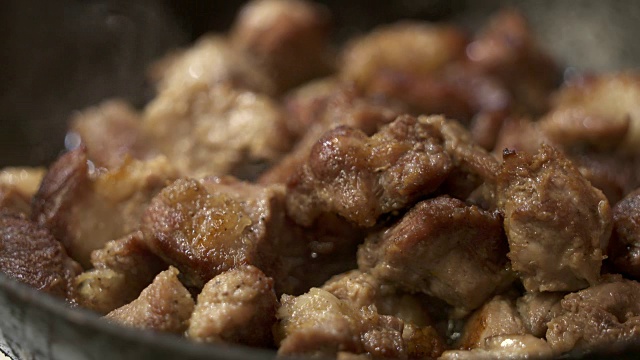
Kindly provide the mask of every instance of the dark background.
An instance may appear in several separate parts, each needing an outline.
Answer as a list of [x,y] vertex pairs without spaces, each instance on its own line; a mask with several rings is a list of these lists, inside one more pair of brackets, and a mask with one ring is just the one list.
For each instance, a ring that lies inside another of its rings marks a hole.
[[[153,94],[145,82],[144,71],[150,62],[175,47],[183,46],[207,31],[222,31],[228,27],[243,1],[230,0],[3,0],[0,15],[0,166],[47,164],[58,155],[62,148],[67,120],[72,112],[112,96],[124,97],[140,107]],[[616,1],[582,0],[553,1],[451,0],[324,0],[334,15],[336,43],[378,25],[402,18],[455,21],[470,29],[477,27],[489,14],[505,4],[523,9],[544,45],[565,65],[571,65],[571,70],[606,70],[637,67],[640,59],[640,2],[635,0]]]

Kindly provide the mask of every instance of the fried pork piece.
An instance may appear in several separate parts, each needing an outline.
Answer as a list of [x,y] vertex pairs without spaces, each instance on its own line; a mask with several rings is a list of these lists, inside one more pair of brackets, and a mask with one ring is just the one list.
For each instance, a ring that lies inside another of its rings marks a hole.
[[390,282],[410,292],[423,292],[443,300],[465,312],[477,308],[499,288],[510,281],[510,277],[505,269],[507,246],[501,224],[501,217],[496,213],[491,213],[446,196],[419,202],[396,224],[386,230],[368,237],[358,252],[358,263],[361,270],[368,271],[376,278],[384,282]]
[[449,26],[438,26],[425,23],[405,22],[384,26],[358,39],[354,40],[345,47],[341,55],[341,77],[348,81],[353,81],[360,89],[364,89],[367,93],[376,80],[387,71],[397,72],[410,76],[419,76],[430,75],[440,70],[448,64],[463,57],[466,43],[466,38],[459,29]]
[[536,40],[523,15],[514,9],[507,9],[501,11],[492,18],[487,25],[466,48],[467,60],[470,66],[477,68],[478,70],[501,80],[511,92],[517,108],[524,113],[540,114],[548,108],[548,94],[560,83],[560,70],[547,54],[543,52]]
[[356,308],[348,302],[340,300],[328,292],[317,288],[312,288],[309,292],[298,297],[283,295],[281,300],[282,304],[277,313],[278,323],[275,329],[276,338],[280,343],[278,354],[283,355],[335,356],[340,352],[348,352],[356,354],[368,353],[374,358],[393,358],[398,359],[407,358],[406,345],[402,338],[403,322],[395,317],[379,315],[374,307],[368,307]]
[[558,354],[570,351],[575,354],[598,350],[614,351],[632,343],[637,343],[640,338],[640,284],[635,281],[618,278],[611,279],[578,292],[567,295],[561,302],[562,310],[561,314],[549,322],[546,337],[553,350]]
[[291,141],[288,132],[284,113],[279,105],[266,96],[247,91],[235,89],[227,84],[210,87],[205,84],[191,84],[161,92],[145,109],[143,125],[144,130],[153,140],[154,144],[161,153],[165,154],[182,175],[199,178],[209,175],[220,175],[231,174],[243,178],[253,178],[290,149]]
[[516,309],[515,302],[507,297],[498,295],[485,303],[482,307],[472,314],[467,321],[462,332],[462,336],[459,341],[459,348],[468,350],[476,348],[483,348],[487,339],[495,336],[514,335],[522,335],[527,333],[525,326]]
[[142,241],[142,233],[138,231],[117,240],[109,241],[103,249],[93,251],[91,255],[91,262],[94,268],[79,275],[74,279],[78,289],[77,294],[78,303],[82,306],[100,313],[105,314],[134,300],[138,297],[141,291],[149,285],[157,274],[166,268],[166,264],[148,250]]
[[249,3],[242,8],[230,32],[230,37],[233,44],[254,57],[257,63],[264,67],[279,91],[285,90],[291,87],[318,76],[323,75],[330,71],[334,61],[329,47],[330,41],[331,19],[328,10],[319,4],[302,0],[257,0]]
[[81,267],[69,257],[60,243],[51,235],[47,229],[28,220],[22,215],[4,211],[0,212],[0,272],[11,278],[24,283],[44,292],[66,299],[71,302],[75,302],[75,288],[73,278],[81,271]]
[[420,197],[433,191],[445,180],[452,167],[450,156],[444,151],[442,138],[436,128],[411,116],[400,117],[371,137],[359,130],[344,126],[333,129],[321,137],[312,148],[306,163],[288,182],[287,205],[288,212],[298,224],[309,225],[322,213],[335,213],[362,227],[372,227],[380,215],[405,207]]
[[518,272],[527,291],[575,291],[596,283],[599,279],[603,253],[611,233],[611,211],[607,200],[600,190],[594,188],[560,152],[544,144],[535,156],[522,152],[505,154],[501,173],[497,182],[498,207],[504,215],[504,226],[509,242],[509,256],[514,270]]
[[176,91],[190,87],[195,84],[206,84],[212,86],[221,83],[229,83],[238,88],[245,89],[265,94],[274,94],[276,89],[272,79],[267,74],[248,54],[237,48],[222,36],[203,36],[193,45],[187,49],[180,52],[168,55],[152,66],[150,75],[159,91]]
[[198,297],[196,306],[191,318],[187,334],[189,338],[205,342],[226,342],[265,347],[273,345],[272,327],[276,320],[275,315],[278,302],[273,287],[273,280],[267,277],[258,269],[250,265],[244,265],[220,274],[207,283]]
[[537,337],[544,337],[547,330],[547,323],[560,314],[561,309],[560,302],[565,294],[556,292],[536,292],[532,293],[528,293],[517,299],[516,304],[519,315],[522,319],[527,332]]
[[635,279],[640,279],[640,188],[627,196],[613,207],[613,234],[609,249],[609,260],[618,271]]
[[127,103],[121,100],[108,100],[95,107],[88,108],[77,114],[72,118],[67,137],[67,147],[72,149],[83,144],[87,149],[87,156],[97,167],[118,168],[128,156],[138,159],[143,159],[149,156],[152,151],[150,143],[144,137],[141,130],[141,120],[139,114]]
[[30,199],[37,191],[46,172],[46,169],[38,167],[7,167],[0,170],[0,185],[5,185],[14,188]]
[[190,318],[195,306],[194,302],[189,292],[178,280],[179,271],[171,267],[156,276],[152,283],[142,291],[139,297],[132,302],[110,312],[104,317],[108,320],[126,326],[163,332],[180,334],[187,330]]
[[62,242],[71,257],[87,268],[91,268],[90,257],[92,251],[103,247],[110,240],[117,239],[138,229],[141,215],[152,197],[164,187],[169,179],[175,177],[175,173],[163,156],[145,162],[127,159],[121,167],[107,171],[89,171],[85,147],[80,147],[63,155],[51,166],[34,198],[32,206],[32,219],[50,229],[52,234]]
[[329,84],[312,84],[302,87],[287,98],[286,104],[289,115],[289,128],[293,129],[294,133],[303,134],[293,150],[288,154],[277,164],[265,172],[258,180],[262,183],[286,183],[288,179],[294,175],[307,159],[311,150],[321,136],[328,131],[342,125],[361,130],[367,135],[371,135],[378,131],[384,125],[390,123],[406,112],[402,106],[382,99],[364,97],[353,86],[327,80]]
[[199,287],[215,276],[238,265],[250,264],[259,268],[276,281],[275,287],[278,293],[299,294],[314,285],[320,285],[331,276],[356,266],[354,259],[357,245],[363,237],[361,233],[338,219],[324,217],[311,228],[302,228],[287,218],[284,209],[284,189],[283,185],[262,186],[241,182],[234,179],[209,178],[202,182],[189,179],[179,180],[162,191],[153,201],[145,213],[142,223],[146,243],[154,252],[170,263],[181,269],[191,285]]
[[482,347],[469,350],[453,350],[445,351],[439,359],[444,360],[480,360],[507,359],[511,360],[522,359],[551,359],[554,355],[552,349],[546,341],[528,334],[520,335],[503,335],[491,337],[486,339]]
[[30,199],[21,191],[14,186],[6,185],[0,183],[0,209],[3,211],[10,211],[15,212],[21,214],[30,215]]

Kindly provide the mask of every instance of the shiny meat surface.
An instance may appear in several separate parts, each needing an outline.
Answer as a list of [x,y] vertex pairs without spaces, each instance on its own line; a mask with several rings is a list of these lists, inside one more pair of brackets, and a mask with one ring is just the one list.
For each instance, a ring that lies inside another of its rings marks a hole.
[[47,229],[30,221],[21,215],[1,210],[0,215],[0,270],[4,275],[31,286],[39,290],[67,300],[75,304],[76,288],[72,279],[81,272],[81,267],[69,257],[63,247],[50,233]]
[[140,292],[150,284],[158,273],[166,268],[166,264],[148,250],[142,241],[142,234],[139,230],[120,239],[107,242],[104,248],[93,251],[91,255],[91,262],[94,268],[77,276],[75,282],[78,289],[77,296],[79,305],[100,313],[105,314],[134,300],[139,296]]
[[556,353],[564,353],[570,351],[575,354],[580,354],[588,351],[599,350],[615,351],[623,346],[637,341],[640,334],[640,284],[635,281],[615,278],[568,295],[561,302],[562,310],[561,314],[549,322],[546,337],[548,342]]
[[6,167],[1,169],[0,170],[0,185],[14,187],[23,194],[28,197],[32,197],[37,191],[46,172],[46,168],[36,167]]
[[451,170],[451,160],[442,147],[442,139],[435,128],[410,116],[402,116],[369,138],[362,131],[343,126],[330,131],[321,137],[312,148],[307,161],[295,176],[289,179],[287,186],[287,211],[294,220],[303,225],[311,224],[320,214],[334,212],[359,226],[370,227],[374,225],[380,215],[403,208],[422,196],[434,191],[442,182]]
[[516,303],[518,312],[523,322],[528,333],[540,338],[544,337],[547,330],[547,323],[560,314],[561,310],[560,300],[564,297],[565,293],[551,292],[535,292],[528,293],[517,299]]
[[445,351],[439,359],[444,360],[486,360],[501,359],[505,360],[534,359],[550,359],[554,357],[554,352],[546,341],[528,334],[521,335],[503,335],[487,338],[482,347],[471,350],[453,350]]
[[254,346],[270,347],[273,343],[272,327],[276,320],[275,315],[278,303],[273,287],[273,280],[264,275],[260,270],[250,265],[245,265],[230,270],[215,277],[206,284],[197,299],[197,303],[191,318],[187,336],[198,341],[207,342],[221,342],[236,343]]
[[390,282],[410,292],[423,292],[441,299],[454,306],[466,311],[476,309],[499,288],[510,281],[510,276],[506,270],[506,257],[507,247],[501,224],[501,217],[496,213],[491,213],[449,197],[444,196],[418,203],[397,223],[388,229],[368,237],[358,252],[358,263],[361,270],[367,271],[382,282]]
[[177,269],[170,267],[169,269],[158,274],[150,285],[142,291],[139,297],[130,303],[108,313],[105,318],[110,321],[126,326],[156,331],[180,334],[187,330],[191,314],[194,308],[194,302],[186,288],[181,284],[177,277],[179,273]]
[[599,279],[603,253],[611,233],[611,212],[608,201],[601,192],[593,187],[563,155],[551,147],[543,145],[537,154],[532,156],[524,152],[505,153],[502,171],[497,182],[498,207],[504,215],[504,227],[509,243],[509,256],[513,268],[519,275],[527,291],[575,291],[596,283]]
[[236,89],[228,84],[213,86],[198,83],[169,89],[160,93],[146,108],[143,117],[143,130],[152,140],[154,146],[171,161],[182,175],[199,178],[209,175],[218,175],[231,174],[242,178],[253,179],[263,170],[282,156],[291,146],[284,113],[279,104],[267,96],[249,91]]
[[614,229],[610,247],[609,257],[616,270],[635,279],[640,279],[640,190],[636,190],[628,195],[613,207],[613,215]]
[[92,171],[88,168],[85,147],[80,147],[63,155],[54,163],[45,177],[32,203],[32,218],[50,229],[53,235],[62,242],[71,257],[82,264],[87,269],[91,267],[90,256],[92,251],[102,248],[108,241],[117,239],[138,229],[141,216],[152,197],[164,187],[169,180],[175,177],[175,172],[164,157],[158,157],[148,161],[127,160],[118,168],[106,171]]
[[278,91],[282,91],[318,76],[330,73],[334,61],[332,52],[330,48],[331,16],[327,9],[318,3],[302,0],[266,0],[250,2],[242,8],[230,32],[230,38],[235,46],[254,57],[256,63],[263,67],[275,84]]

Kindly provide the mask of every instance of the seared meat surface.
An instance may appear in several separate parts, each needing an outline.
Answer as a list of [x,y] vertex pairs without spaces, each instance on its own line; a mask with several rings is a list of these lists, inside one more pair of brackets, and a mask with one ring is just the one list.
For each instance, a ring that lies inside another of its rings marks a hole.
[[191,318],[187,336],[198,341],[209,342],[225,342],[267,347],[273,345],[273,337],[271,329],[276,320],[275,315],[278,303],[273,287],[273,280],[252,265],[243,265],[218,275],[208,282],[198,296],[196,306]]
[[0,271],[7,276],[42,291],[67,300],[74,304],[76,295],[76,288],[73,280],[81,271],[80,265],[70,258],[63,247],[50,233],[47,229],[28,220],[22,215],[2,210],[0,214]]
[[547,323],[560,314],[561,310],[560,300],[564,297],[564,293],[552,292],[535,292],[528,293],[517,299],[516,303],[518,312],[523,322],[527,332],[537,337],[544,337],[547,330]]
[[640,279],[640,190],[636,190],[628,195],[613,207],[613,214],[614,230],[609,254],[610,260],[613,264],[616,270],[637,280]]
[[151,285],[144,289],[138,298],[128,304],[114,310],[105,315],[106,319],[126,326],[152,330],[154,331],[180,334],[187,330],[191,314],[194,308],[194,302],[189,292],[180,282],[177,277],[179,273],[177,269],[171,267],[156,276]]
[[502,170],[497,182],[498,205],[504,215],[504,226],[509,242],[509,256],[513,268],[521,277],[524,287],[529,291],[575,291],[597,283],[606,246],[611,233],[611,212],[608,201],[600,191],[594,188],[560,152],[544,144],[535,156],[521,152],[505,154]]

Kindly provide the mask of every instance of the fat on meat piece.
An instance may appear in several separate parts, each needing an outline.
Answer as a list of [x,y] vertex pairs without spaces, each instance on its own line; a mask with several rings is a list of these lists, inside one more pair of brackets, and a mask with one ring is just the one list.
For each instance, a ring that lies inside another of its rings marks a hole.
[[156,275],[166,268],[166,264],[147,249],[142,239],[142,234],[139,230],[120,239],[107,242],[104,248],[93,251],[91,255],[91,262],[94,268],[77,276],[75,280],[77,288],[77,301],[80,306],[105,314],[133,301],[139,296],[140,292],[152,282]]
[[181,283],[178,278],[179,272],[176,268],[171,267],[156,276],[152,283],[142,291],[139,297],[130,303],[108,313],[105,317],[109,321],[130,327],[170,333],[181,334],[189,327],[189,320],[194,309],[195,305],[190,293]]
[[[275,329],[276,339],[280,344],[278,354],[283,355],[329,356],[334,358],[340,351],[355,354],[369,354],[373,359],[382,358],[406,359],[411,358],[408,342],[402,336],[406,328],[402,320],[392,316],[380,315],[374,306],[362,307],[358,308],[349,302],[339,299],[327,291],[317,288],[312,288],[309,292],[297,297],[283,295],[277,317],[279,321]],[[438,352],[426,355],[433,358],[439,356]]]
[[505,85],[512,95],[517,112],[521,113],[540,114],[548,109],[548,94],[559,85],[561,78],[561,73],[560,69],[538,43],[524,16],[518,11],[512,8],[500,11],[490,19],[488,23],[466,47],[465,52],[467,64],[481,72],[499,79]]
[[640,279],[640,189],[630,193],[613,207],[613,234],[608,251],[609,261],[617,271],[637,280]]
[[285,156],[282,160],[264,173],[258,180],[262,183],[286,183],[289,178],[295,175],[297,168],[303,166],[307,159],[311,150],[318,140],[324,133],[342,125],[361,130],[368,135],[374,134],[387,124],[406,112],[402,106],[385,99],[371,98],[363,96],[360,92],[351,85],[337,81],[333,84],[329,78],[329,84],[309,84],[290,94],[285,101],[288,114],[288,125],[292,132],[301,137],[290,153]]
[[23,192],[19,190],[16,186],[8,185],[0,183],[0,211],[11,211],[20,214],[30,215],[31,207],[30,202],[30,198],[26,196]]
[[546,334],[546,339],[556,353],[560,354],[568,352],[577,355],[592,351],[607,351],[611,352],[620,351],[626,345],[637,344],[640,339],[640,284],[636,281],[613,277],[605,280],[601,283],[575,293],[568,294],[561,302],[562,313],[549,322]]
[[126,102],[122,100],[108,100],[94,107],[86,109],[72,117],[66,139],[66,145],[69,151],[79,146],[86,146],[87,157],[97,167],[103,167],[111,169],[119,167],[128,156],[137,159],[144,159],[153,156],[153,147],[142,131],[140,115]]
[[524,323],[516,308],[515,301],[505,296],[498,295],[488,301],[480,308],[473,313],[467,320],[458,343],[458,348],[468,350],[479,348],[483,348],[487,340],[495,336],[514,335],[523,335],[527,333]]
[[407,21],[381,27],[362,37],[353,40],[345,46],[340,56],[340,77],[347,81],[354,82],[358,88],[364,90],[366,94],[379,78],[387,71],[392,71],[412,76],[429,75],[439,71],[449,63],[463,58],[467,40],[462,31],[454,27]]
[[527,332],[537,337],[543,338],[547,330],[547,323],[560,314],[561,310],[561,306],[560,302],[566,293],[556,292],[534,292],[528,293],[517,299],[516,304],[518,312],[523,322]]
[[139,226],[141,216],[152,197],[162,189],[176,174],[165,157],[159,157],[146,161],[128,159],[118,168],[105,171],[99,169],[91,171],[88,166],[85,147],[80,147],[61,156],[50,168],[32,202],[32,219],[50,229],[51,233],[62,242],[70,256],[86,268],[91,268],[90,257],[92,251],[102,248],[108,241],[120,238],[137,230]]
[[276,102],[264,95],[245,90],[236,89],[227,84],[212,86],[199,83],[161,92],[146,108],[143,117],[143,129],[160,153],[165,154],[183,176],[200,178],[210,175],[223,175],[230,174],[241,178],[252,179],[277,160],[289,150],[292,140],[288,131],[284,112]]
[[408,115],[399,117],[371,137],[359,130],[345,126],[338,127],[324,134],[313,146],[306,162],[287,183],[287,210],[290,216],[301,225],[310,225],[322,213],[335,213],[362,227],[372,227],[380,215],[401,209],[434,190],[444,181],[452,168],[451,158],[445,151],[441,135],[436,128]]
[[243,265],[218,275],[208,282],[198,296],[196,306],[191,318],[187,334],[189,338],[203,342],[222,342],[242,344],[251,346],[266,347],[273,346],[272,326],[276,323],[276,310],[279,304],[273,286],[273,280],[252,265]]
[[369,236],[358,252],[358,263],[361,270],[366,271],[381,281],[391,283],[409,292],[422,292],[438,298],[459,309],[463,312],[467,312],[480,306],[498,289],[509,283],[512,277],[507,268],[507,246],[500,215],[495,212],[485,211],[475,206],[470,206],[459,200],[445,196],[420,202],[407,212],[400,221],[388,229]]
[[310,228],[300,227],[288,218],[284,210],[284,187],[280,185],[263,186],[246,183],[230,178],[209,178],[201,182],[191,179],[179,180],[163,190],[153,201],[145,213],[142,224],[145,241],[152,251],[181,270],[192,286],[201,287],[213,277],[236,266],[246,264],[254,265],[276,281],[275,286],[278,293],[299,294],[314,285],[319,285],[335,274],[356,267],[354,259],[357,246],[364,236],[359,231],[337,218],[324,217]]
[[178,91],[189,87],[195,84],[202,84],[212,86],[222,83],[228,83],[237,88],[253,91],[263,94],[272,95],[276,93],[276,86],[264,68],[258,65],[253,58],[233,44],[225,37],[213,35],[205,35],[188,49],[171,53],[152,65],[149,74],[159,92],[168,91]]
[[276,86],[276,90],[280,92],[311,79],[328,73],[333,69],[335,60],[333,52],[330,48],[331,22],[331,15],[325,7],[315,2],[300,0],[258,0],[247,3],[240,11],[230,31],[230,40],[235,46],[251,56],[259,66],[263,67]]
[[6,167],[1,169],[0,170],[0,185],[6,186],[14,188],[28,198],[31,198],[37,191],[46,172],[46,169],[42,167]]
[[533,156],[524,152],[505,153],[501,173],[497,181],[497,192],[498,206],[504,217],[504,227],[509,243],[509,257],[513,268],[519,275],[527,291],[576,291],[598,282],[604,253],[612,230],[611,210],[607,200],[600,190],[593,187],[567,158],[550,146],[543,145],[537,154]]
[[50,233],[47,229],[27,219],[24,215],[0,210],[0,272],[9,277],[39,290],[64,299],[75,304],[76,290],[73,279],[82,271],[81,266],[68,256],[64,248]]
[[471,349],[473,350],[451,350],[445,351],[439,359],[442,360],[492,360],[496,359],[509,360],[542,359],[552,359],[555,355],[548,343],[544,340],[529,334],[522,334],[520,335],[500,335],[487,338],[482,347]]

